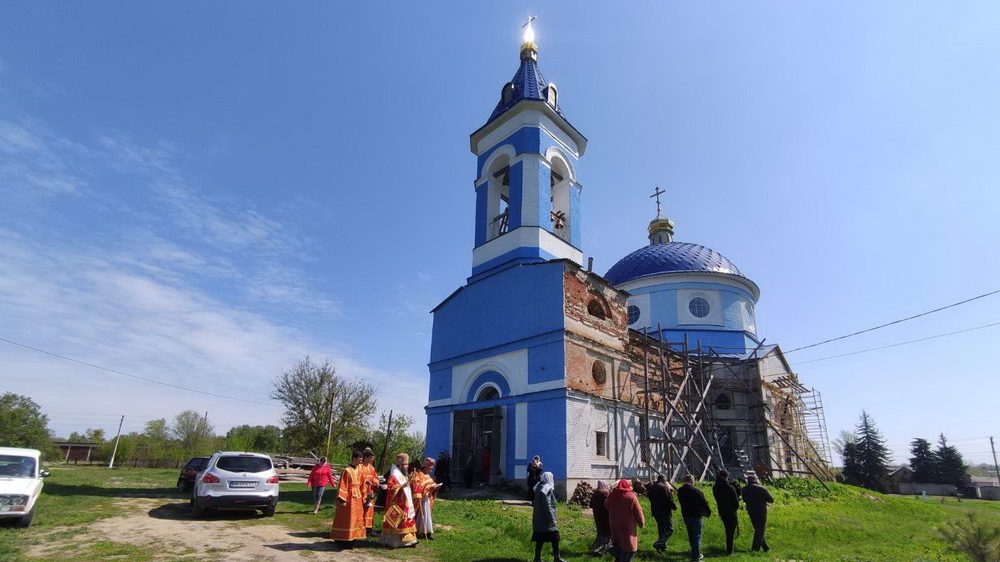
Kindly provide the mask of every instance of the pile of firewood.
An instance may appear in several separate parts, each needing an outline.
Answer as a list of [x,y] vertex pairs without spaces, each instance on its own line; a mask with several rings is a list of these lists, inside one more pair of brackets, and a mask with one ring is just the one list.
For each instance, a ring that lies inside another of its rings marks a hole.
[[573,494],[567,503],[579,505],[586,508],[590,508],[590,501],[594,491],[594,487],[588,482],[585,481],[578,484]]

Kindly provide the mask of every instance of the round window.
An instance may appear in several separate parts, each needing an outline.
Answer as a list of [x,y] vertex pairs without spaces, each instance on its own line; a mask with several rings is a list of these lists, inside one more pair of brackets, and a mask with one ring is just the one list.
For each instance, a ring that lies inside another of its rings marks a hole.
[[628,305],[627,310],[628,324],[630,325],[635,324],[639,320],[641,312],[638,306],[632,305]]
[[592,366],[592,376],[595,382],[599,384],[604,384],[607,376],[605,364],[599,360],[595,360]]
[[701,297],[694,297],[689,303],[689,310],[692,315],[698,318],[705,318],[710,313],[710,306],[707,300]]

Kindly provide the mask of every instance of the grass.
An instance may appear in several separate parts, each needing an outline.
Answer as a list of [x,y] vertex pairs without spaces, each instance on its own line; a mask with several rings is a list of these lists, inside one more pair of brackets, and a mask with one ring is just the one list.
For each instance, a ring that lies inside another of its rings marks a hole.
[[[745,512],[740,512],[741,535],[737,539],[737,555],[729,560],[946,561],[968,560],[945,545],[937,529],[946,522],[960,520],[972,511],[984,520],[1000,521],[1000,502],[932,498],[926,502],[909,497],[885,496],[845,485],[832,485],[829,493],[798,484],[783,489],[772,487],[776,502],[769,516],[770,555],[747,553],[752,531]],[[95,467],[57,467],[53,469],[37,508],[35,522],[30,529],[0,528],[0,560],[73,559],[77,560],[155,560],[157,545],[134,546],[107,540],[73,543],[72,539],[94,521],[123,514],[128,508],[121,498],[163,499],[163,509],[174,510],[179,518],[185,516],[182,500],[173,489],[177,471],[172,469],[123,469],[111,471]],[[487,501],[441,500],[436,504],[435,521],[441,528],[433,541],[423,541],[417,549],[390,551],[365,549],[394,560],[507,561],[532,559],[530,509]],[[279,524],[291,531],[314,532],[320,542],[330,525],[332,510],[329,506],[319,515],[312,515],[310,491],[303,484],[284,484],[275,518],[233,516],[233,525]],[[564,558],[568,560],[596,560],[585,555],[594,534],[592,519],[579,507],[560,505],[558,514]],[[651,551],[656,532],[651,518],[639,537],[640,551],[637,560],[687,560],[686,532],[678,514],[674,515],[675,530],[665,557]],[[706,558],[724,555],[722,524],[715,515],[706,521],[703,548]],[[48,545],[47,554],[41,558],[29,558],[29,552],[34,545]],[[196,560],[214,553],[183,552],[185,559]],[[307,558],[319,558],[318,553],[304,553]],[[546,546],[545,559],[552,559]],[[333,505],[329,495],[325,505]],[[647,514],[649,505],[642,499]]]

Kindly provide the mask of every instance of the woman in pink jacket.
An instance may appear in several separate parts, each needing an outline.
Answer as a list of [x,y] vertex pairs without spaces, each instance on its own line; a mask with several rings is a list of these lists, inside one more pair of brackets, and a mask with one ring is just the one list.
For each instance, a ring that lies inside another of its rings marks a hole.
[[334,485],[335,481],[326,457],[320,457],[320,464],[313,466],[308,477],[307,485],[312,488],[315,503],[314,508],[314,514],[319,512],[321,505],[322,497],[326,487]]

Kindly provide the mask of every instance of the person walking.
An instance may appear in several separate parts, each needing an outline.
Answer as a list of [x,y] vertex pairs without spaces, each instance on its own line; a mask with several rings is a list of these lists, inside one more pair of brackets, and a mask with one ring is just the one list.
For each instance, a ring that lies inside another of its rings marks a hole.
[[713,495],[715,499],[719,516],[724,526],[727,554],[734,554],[734,538],[738,524],[737,513],[739,506],[739,493],[730,478],[728,471],[722,469],[718,472],[713,488]]
[[559,553],[560,536],[557,525],[556,514],[556,500],[554,494],[554,475],[550,472],[544,472],[536,485],[533,503],[532,524],[533,531],[532,540],[535,544],[535,551],[534,562],[541,562],[541,554],[544,544],[548,542],[552,544],[553,557],[555,562],[564,562]]
[[651,512],[657,524],[658,540],[652,545],[656,551],[661,552],[666,551],[666,543],[673,533],[672,518],[672,512],[677,509],[674,500],[674,489],[665,479],[664,475],[659,475],[656,481],[650,487],[647,493],[650,501]]
[[610,487],[603,481],[598,481],[596,490],[592,494],[590,501],[590,508],[592,509],[596,530],[596,538],[591,547],[591,553],[595,555],[601,555],[608,550],[611,545],[611,532],[609,520],[609,514],[606,506],[606,502],[610,493]]
[[409,478],[409,456],[405,453],[398,453],[386,483],[386,496],[382,530],[379,541],[388,548],[408,547],[417,545],[416,531],[415,512]]
[[527,491],[527,497],[528,501],[533,501],[535,485],[539,482],[542,472],[544,471],[540,456],[535,455],[532,459],[527,468],[527,475],[526,479]]
[[742,497],[754,530],[754,534],[751,551],[755,552],[762,549],[765,553],[770,550],[765,538],[765,531],[767,519],[767,504],[773,503],[773,498],[767,489],[758,483],[756,474],[751,472],[746,475],[747,484],[742,490]]
[[693,475],[688,474],[683,478],[684,483],[677,492],[677,496],[687,531],[691,552],[691,560],[696,561],[704,558],[701,552],[701,544],[703,525],[702,518],[711,516],[711,510],[702,491],[695,486]]
[[637,528],[643,528],[645,524],[644,514],[630,483],[626,479],[621,479],[610,493],[606,503],[609,519],[613,545],[611,550],[616,562],[631,562],[638,551]]
[[314,514],[318,513],[321,508],[322,497],[327,486],[331,486],[335,484],[333,475],[330,466],[327,462],[326,456],[319,458],[319,464],[312,467],[307,480],[307,486],[311,488],[313,492],[314,506]]

